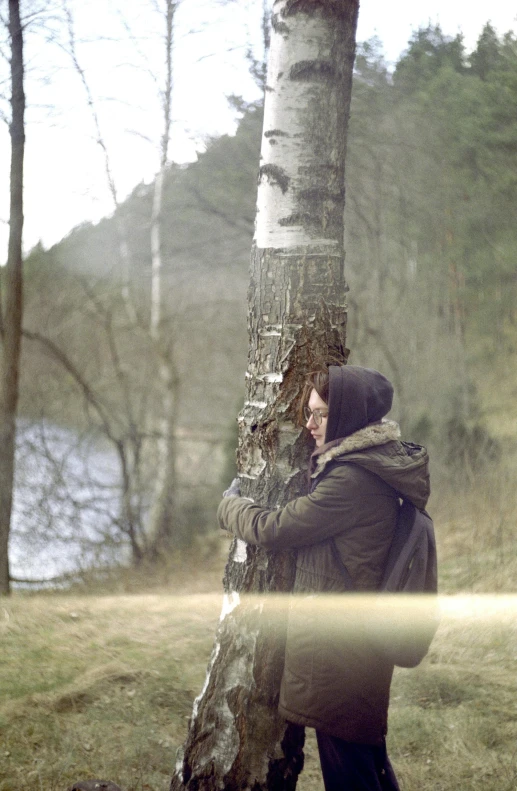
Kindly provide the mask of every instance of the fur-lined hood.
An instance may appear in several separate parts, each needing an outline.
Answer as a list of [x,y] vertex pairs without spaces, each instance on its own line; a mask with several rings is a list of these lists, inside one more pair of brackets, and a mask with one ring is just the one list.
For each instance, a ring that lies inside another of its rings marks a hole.
[[400,427],[395,421],[383,420],[371,424],[344,438],[335,440],[325,445],[312,455],[315,462],[315,469],[311,477],[317,477],[323,470],[327,463],[344,454],[384,444],[392,440],[398,440],[400,436]]
[[326,444],[312,455],[311,464],[312,469],[311,476],[313,480],[317,479],[331,462],[356,464],[379,476],[402,496],[408,499],[421,509],[425,507],[430,494],[430,487],[427,450],[421,446],[400,441],[400,428],[396,422],[389,419],[370,424],[346,437]]

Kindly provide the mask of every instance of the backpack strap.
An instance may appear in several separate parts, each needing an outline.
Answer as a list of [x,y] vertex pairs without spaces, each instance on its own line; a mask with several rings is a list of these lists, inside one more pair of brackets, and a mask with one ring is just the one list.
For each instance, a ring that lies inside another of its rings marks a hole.
[[[418,531],[414,529],[416,517],[418,512],[415,506],[409,500],[403,500],[399,507],[395,529],[385,565],[384,572],[380,588],[382,590],[390,590],[390,586],[389,582],[397,563],[402,565],[408,561],[414,549],[415,544],[418,538]],[[397,586],[401,579],[397,579]]]
[[[390,592],[404,591],[418,593],[437,593],[436,547],[431,517],[424,511],[420,511],[409,501],[403,500],[399,508],[395,531],[389,550],[379,591]],[[341,571],[347,591],[356,591],[356,586],[339,552],[335,539],[331,539],[331,548],[334,559]]]
[[395,535],[389,553],[381,586],[381,590],[388,592],[403,591],[407,593],[418,593],[437,594],[437,562],[436,543],[433,524],[432,520],[426,511],[421,511],[408,501],[404,501],[400,509]]

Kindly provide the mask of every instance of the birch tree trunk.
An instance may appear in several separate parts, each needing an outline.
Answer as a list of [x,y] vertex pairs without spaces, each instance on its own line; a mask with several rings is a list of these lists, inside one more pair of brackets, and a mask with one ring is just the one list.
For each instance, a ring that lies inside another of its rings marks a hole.
[[[249,293],[249,353],[246,400],[239,418],[239,470],[243,493],[272,508],[304,492],[308,452],[306,434],[295,419],[300,391],[307,374],[321,358],[346,359],[345,334],[346,326],[343,233],[345,148],[359,0],[276,0],[273,9],[254,243],[251,256],[251,279]],[[225,601],[204,688],[194,705],[187,740],[171,783],[171,791],[225,789],[294,789],[303,763],[303,731],[282,721],[276,712],[283,663],[284,623],[273,605],[276,596],[258,600],[252,594],[290,591],[294,575],[294,555],[269,553],[234,540],[225,573]]]
[[173,0],[166,0],[165,17],[165,53],[166,75],[164,88],[162,92],[163,126],[160,156],[160,170],[155,180],[151,226],[151,251],[152,255],[150,332],[159,362],[159,378],[161,390],[162,412],[157,429],[160,437],[156,447],[158,462],[154,496],[147,529],[147,538],[151,556],[157,557],[161,552],[177,547],[183,543],[184,535],[178,520],[177,497],[177,448],[176,437],[180,379],[174,362],[175,354],[173,341],[164,334],[163,318],[162,283],[163,257],[162,252],[163,192],[165,179],[169,164],[169,147],[172,118],[172,100],[173,78],[172,66],[174,19],[178,3]]
[[7,595],[10,591],[10,579],[8,553],[14,474],[16,419],[18,396],[19,364],[21,340],[22,300],[22,245],[23,219],[23,172],[25,139],[24,120],[25,106],[24,83],[23,32],[20,17],[19,0],[9,0],[9,29],[11,45],[11,103],[12,115],[10,127],[11,146],[10,193],[10,224],[7,263],[3,280],[4,289],[0,328],[1,336],[0,403],[0,595]]

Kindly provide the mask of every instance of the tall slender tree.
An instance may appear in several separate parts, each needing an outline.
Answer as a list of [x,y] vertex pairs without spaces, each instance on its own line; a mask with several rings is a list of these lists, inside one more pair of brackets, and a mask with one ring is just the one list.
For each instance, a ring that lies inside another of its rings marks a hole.
[[169,154],[172,114],[171,109],[173,85],[173,48],[174,18],[179,3],[172,0],[165,0],[165,85],[161,91],[163,126],[160,148],[160,168],[154,183],[151,229],[151,251],[152,255],[151,284],[150,333],[158,360],[161,390],[162,412],[158,433],[159,437],[157,448],[159,458],[157,477],[147,533],[152,552],[155,556],[164,550],[176,547],[182,543],[182,537],[178,522],[177,495],[177,459],[176,436],[180,381],[174,354],[174,340],[164,326],[163,320],[164,306],[162,295],[163,261],[163,244],[162,239],[164,182],[170,165]]
[[[124,25],[137,53],[156,86],[161,106],[163,126],[159,146],[159,167],[154,183],[150,226],[151,280],[147,326],[140,315],[132,290],[133,265],[131,259],[129,237],[113,173],[110,154],[102,132],[97,104],[78,56],[73,16],[67,1],[63,1],[68,33],[68,51],[85,92],[96,134],[96,141],[103,153],[106,181],[112,198],[118,240],[119,256],[123,277],[121,293],[130,325],[135,333],[144,336],[156,363],[160,408],[158,418],[153,407],[143,421],[138,418],[137,389],[121,369],[117,366],[117,378],[124,392],[126,410],[125,421],[129,426],[127,441],[117,442],[117,449],[125,453],[120,473],[123,480],[121,510],[131,538],[134,560],[139,563],[144,557],[155,558],[165,550],[179,546],[185,539],[178,514],[177,501],[176,439],[180,380],[173,336],[165,319],[171,319],[171,310],[167,311],[163,297],[164,258],[163,241],[163,213],[164,185],[170,166],[170,137],[172,122],[174,19],[180,0],[165,0],[154,8],[164,25],[164,75],[162,85],[149,65],[128,25]],[[142,518],[142,508],[134,504],[141,502],[142,477],[145,455],[154,457],[156,474],[148,517]],[[117,346],[116,336],[111,334],[110,339],[113,349]],[[152,451],[146,450],[152,443]]]
[[[346,359],[345,336],[346,325],[343,228],[345,151],[358,9],[358,0],[276,0],[273,8],[254,242],[251,257],[251,279],[249,293],[249,349],[246,400],[239,417],[238,467],[244,494],[271,506],[282,505],[305,490],[306,441],[296,416],[301,386],[318,358]],[[294,555],[270,553],[234,541],[225,573],[225,602],[204,689],[195,703],[187,740],[170,789],[293,789],[303,762],[303,732],[279,719],[276,706],[283,661],[283,622],[273,606],[248,594],[290,591],[294,572]]]
[[22,268],[23,198],[23,180],[25,133],[24,122],[25,106],[24,81],[23,29],[21,21],[19,0],[9,0],[10,69],[11,73],[11,114],[10,131],[11,143],[9,239],[7,264],[4,272],[0,319],[1,350],[0,369],[0,595],[7,595],[10,591],[8,549],[12,507],[17,407],[18,399],[19,365],[21,341],[22,303]]

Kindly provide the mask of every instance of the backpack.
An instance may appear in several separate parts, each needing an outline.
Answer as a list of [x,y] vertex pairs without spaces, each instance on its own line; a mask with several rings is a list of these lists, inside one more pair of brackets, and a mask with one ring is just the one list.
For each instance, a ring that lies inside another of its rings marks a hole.
[[[436,544],[433,521],[426,511],[421,511],[406,499],[399,506],[397,521],[382,580],[374,600],[369,627],[369,638],[375,649],[395,665],[406,668],[416,667],[427,653],[438,626],[437,577],[437,561]],[[348,591],[356,590],[353,581],[339,553],[336,543],[331,540],[333,555],[341,569]]]

